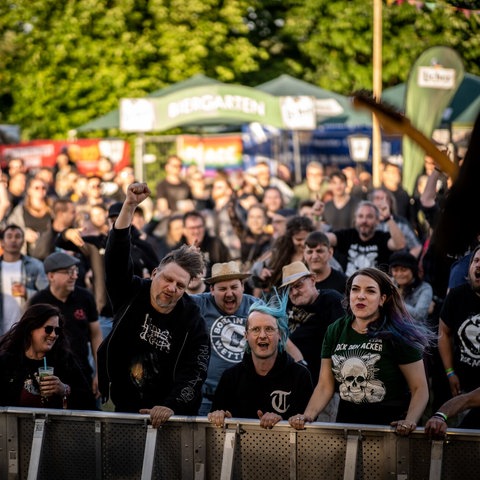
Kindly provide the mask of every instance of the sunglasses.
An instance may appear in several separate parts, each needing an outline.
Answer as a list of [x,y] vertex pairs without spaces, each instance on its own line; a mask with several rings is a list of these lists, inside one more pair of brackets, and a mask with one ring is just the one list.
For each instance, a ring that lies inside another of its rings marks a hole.
[[53,273],[58,273],[62,274],[67,275],[70,277],[73,277],[79,274],[79,270],[78,267],[73,267],[69,269],[59,270],[54,270]]
[[44,327],[45,333],[48,335],[53,334],[51,333],[55,332],[55,335],[58,336],[61,334],[62,330],[62,328],[60,327],[56,327],[48,325]]

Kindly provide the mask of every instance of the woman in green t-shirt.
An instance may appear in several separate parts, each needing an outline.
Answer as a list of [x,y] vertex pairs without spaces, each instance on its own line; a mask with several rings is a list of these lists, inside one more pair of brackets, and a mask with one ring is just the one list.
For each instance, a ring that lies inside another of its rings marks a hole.
[[434,335],[425,327],[415,323],[407,311],[398,290],[388,275],[374,267],[357,270],[347,281],[346,302],[347,315],[330,325],[325,336],[322,351],[322,360],[319,381],[303,415],[295,415],[288,420],[295,429],[302,429],[305,423],[314,421],[337,390],[340,397],[337,423],[391,424],[400,435],[407,435],[415,429],[428,401],[428,387],[423,360],[423,354]]

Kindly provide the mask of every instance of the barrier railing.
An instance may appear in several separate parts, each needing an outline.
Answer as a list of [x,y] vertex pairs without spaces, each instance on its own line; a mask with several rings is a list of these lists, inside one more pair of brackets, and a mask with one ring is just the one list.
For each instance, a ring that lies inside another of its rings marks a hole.
[[228,419],[222,429],[209,424],[205,417],[174,417],[159,429],[151,428],[148,415],[124,414],[105,412],[11,408],[0,409],[0,479],[53,480],[129,480],[133,479],[198,480],[222,479],[269,480],[273,479],[304,480],[316,479],[333,480],[380,479],[478,480],[480,476],[480,431],[452,429],[444,441],[432,441],[425,436],[421,427],[408,438],[396,436],[390,428],[380,426],[315,423],[300,431],[295,431],[285,422],[280,422],[271,430],[262,429],[256,420]]

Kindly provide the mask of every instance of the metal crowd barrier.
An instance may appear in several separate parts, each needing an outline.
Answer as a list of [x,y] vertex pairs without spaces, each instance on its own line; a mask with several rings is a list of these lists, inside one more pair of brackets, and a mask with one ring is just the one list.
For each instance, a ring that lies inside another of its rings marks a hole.
[[374,480],[379,479],[480,480],[480,431],[451,429],[445,441],[432,441],[425,436],[421,427],[408,438],[396,436],[390,428],[378,426],[320,423],[310,424],[304,431],[295,431],[285,422],[280,422],[271,430],[261,429],[257,420],[228,419],[224,428],[217,428],[209,424],[205,417],[174,417],[160,429],[152,429],[147,415],[122,414],[103,412],[14,408],[0,408],[0,479],[53,480],[131,480],[135,479],[196,480],[231,479],[254,480],[314,480]]

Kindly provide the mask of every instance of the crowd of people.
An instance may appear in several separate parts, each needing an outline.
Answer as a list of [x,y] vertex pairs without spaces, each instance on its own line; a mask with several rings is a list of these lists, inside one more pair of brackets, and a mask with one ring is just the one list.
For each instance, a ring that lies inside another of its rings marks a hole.
[[[480,404],[476,374],[480,364],[480,252],[474,239],[464,258],[452,259],[435,248],[435,228],[450,181],[425,158],[425,173],[419,177],[413,196],[403,190],[401,166],[386,162],[381,169],[382,187],[373,188],[370,173],[349,167],[342,170],[311,161],[307,166],[304,181],[295,185],[285,167],[274,172],[268,162],[259,162],[251,170],[205,175],[194,165],[187,166],[174,154],[165,160],[165,177],[152,192],[145,183],[136,182],[131,166],[117,171],[107,158],[100,159],[98,172],[91,176],[80,175],[64,151],[54,167],[27,171],[22,158],[10,158],[0,184],[1,213],[0,304],[0,404],[52,408],[99,409],[111,399],[117,411],[149,414],[156,428],[174,415],[206,415],[213,424],[221,426],[228,417],[259,417],[261,426],[268,428],[285,419],[297,430],[314,421],[389,424],[401,435],[407,435],[422,423],[432,435],[443,435],[448,425],[478,428],[476,408],[456,423],[450,417]],[[54,367],[48,376],[41,368]]]

